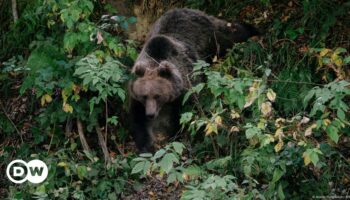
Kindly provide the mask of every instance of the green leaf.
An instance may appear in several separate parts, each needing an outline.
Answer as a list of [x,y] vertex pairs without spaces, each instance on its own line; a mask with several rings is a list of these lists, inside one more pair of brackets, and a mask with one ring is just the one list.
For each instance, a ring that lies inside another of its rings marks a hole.
[[192,112],[185,112],[187,113],[183,113],[181,116],[180,120],[180,124],[184,124],[188,123],[192,120],[193,114]]
[[143,174],[146,174],[151,167],[151,162],[149,161],[145,161],[144,163],[143,170]]
[[255,127],[250,127],[252,128],[248,128],[245,133],[246,133],[246,138],[249,139],[253,138],[255,135],[259,135],[261,134],[261,130],[259,128]]
[[335,126],[331,125],[329,125],[326,129],[326,131],[329,137],[336,143],[338,143],[339,137],[338,131],[339,131]]
[[176,175],[176,173],[170,173],[167,179],[167,183],[169,184],[175,182],[177,180]]
[[80,39],[79,34],[72,32],[67,32],[64,36],[64,41],[63,39],[64,45],[64,49],[69,52],[72,52],[76,45],[79,43]]
[[306,107],[311,99],[315,94],[315,90],[313,88],[312,90],[308,92],[303,101],[304,107]]
[[272,182],[275,183],[280,180],[280,179],[284,174],[284,172],[278,168],[277,167],[274,171],[273,178],[272,177]]
[[282,184],[279,184],[277,192],[277,194],[279,198],[279,199],[284,200],[285,198],[285,196],[283,190]]
[[341,109],[337,109],[337,117],[341,120],[346,120],[345,112]]
[[319,157],[317,152],[316,151],[312,151],[314,152],[311,152],[309,156],[310,156],[310,159],[311,161],[314,165],[315,167],[319,161]]
[[186,147],[181,143],[177,142],[173,142],[172,144],[174,148],[175,151],[180,155],[182,155],[183,149]]
[[194,165],[190,165],[192,166],[189,166],[182,171],[189,176],[194,177],[198,177],[203,173],[202,169],[198,166]]
[[141,153],[139,156],[141,157],[148,158],[152,157],[152,154],[150,153]]
[[186,95],[185,93],[182,103],[183,106],[192,94],[193,93],[190,89],[187,93],[186,91]]
[[348,57],[345,57],[343,61],[345,65],[346,64],[349,64],[350,62],[350,56],[346,56]]
[[178,163],[179,161],[177,157],[172,153],[167,153],[169,154],[165,154],[165,155],[162,159],[159,164],[162,169],[163,170],[167,173],[171,172],[170,171],[173,167],[173,163]]
[[155,160],[163,156],[166,152],[164,149],[159,149],[161,150],[158,150],[155,154],[152,159]]
[[141,172],[144,168],[145,162],[140,162],[136,164],[132,170],[131,174],[135,174]]
[[87,176],[87,167],[85,166],[78,166],[77,169],[77,174],[80,180],[81,180],[85,177]]

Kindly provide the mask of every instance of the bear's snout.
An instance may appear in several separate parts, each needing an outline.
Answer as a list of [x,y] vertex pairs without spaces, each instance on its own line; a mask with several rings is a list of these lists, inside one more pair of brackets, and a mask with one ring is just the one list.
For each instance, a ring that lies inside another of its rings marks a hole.
[[157,104],[156,100],[154,100],[149,99],[145,101],[147,102],[146,103],[145,107],[146,113],[145,113],[147,118],[151,120],[152,119],[154,119],[157,115]]

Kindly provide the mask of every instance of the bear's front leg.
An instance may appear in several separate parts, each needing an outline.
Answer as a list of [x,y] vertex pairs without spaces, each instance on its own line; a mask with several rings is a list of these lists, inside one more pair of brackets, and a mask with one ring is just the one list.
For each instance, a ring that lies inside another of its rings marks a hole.
[[144,106],[139,102],[133,99],[131,99],[129,110],[130,118],[130,128],[132,136],[136,144],[136,146],[141,153],[152,152],[153,152],[153,148],[152,139],[149,132],[148,127],[148,119],[146,118]]

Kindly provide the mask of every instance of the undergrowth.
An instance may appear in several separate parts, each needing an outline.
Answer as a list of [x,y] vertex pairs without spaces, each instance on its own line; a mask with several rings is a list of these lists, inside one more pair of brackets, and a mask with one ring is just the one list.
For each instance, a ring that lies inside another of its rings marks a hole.
[[[184,96],[181,120],[182,139],[176,142],[170,142],[153,154],[135,155],[126,126],[127,105],[126,84],[129,78],[129,69],[137,55],[136,43],[126,38],[124,33],[130,24],[136,22],[136,18],[121,16],[104,3],[88,0],[35,0],[18,4],[22,12],[18,21],[2,30],[0,38],[2,46],[0,50],[0,110],[0,168],[5,169],[8,162],[14,159],[31,160],[35,158],[43,160],[49,167],[49,176],[44,183],[36,185],[28,183],[20,185],[9,184],[2,170],[0,177],[0,196],[10,199],[106,199],[128,198],[153,179],[163,180],[164,184],[180,191],[180,199],[308,199],[320,196],[349,196],[350,172],[349,153],[350,129],[349,100],[350,94],[349,71],[350,55],[349,51],[348,16],[349,3],[338,1],[307,0],[283,2],[263,0],[259,1],[227,1],[187,0],[186,5],[229,20],[245,20],[260,28],[263,35],[240,44],[235,44],[223,58],[214,57],[212,65],[199,60],[195,64],[190,78],[203,77],[206,81],[193,86]],[[97,143],[97,128],[102,131],[108,145],[110,161],[105,164]],[[92,151],[84,151],[79,135],[84,132]],[[83,130],[79,130],[79,124],[83,124]],[[154,194],[149,193],[150,197],[157,198]],[[7,11],[2,16],[10,16]]]

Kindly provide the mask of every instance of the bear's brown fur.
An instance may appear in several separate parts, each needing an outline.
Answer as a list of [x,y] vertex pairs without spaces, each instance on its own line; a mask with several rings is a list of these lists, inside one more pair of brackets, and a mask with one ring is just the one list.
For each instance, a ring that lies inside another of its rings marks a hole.
[[190,84],[187,80],[187,75],[191,72],[193,63],[200,59],[207,60],[215,55],[221,55],[236,42],[241,42],[258,33],[255,28],[250,25],[237,23],[232,24],[208,15],[199,11],[188,9],[174,9],[166,13],[156,21],[151,30],[145,44],[132,69],[132,73],[137,77],[129,82],[130,107],[129,107],[131,127],[131,132],[138,148],[142,152],[147,152],[152,151],[153,146],[152,141],[152,136],[154,131],[166,132],[170,136],[174,135],[178,129],[179,123],[179,114],[181,95]]

